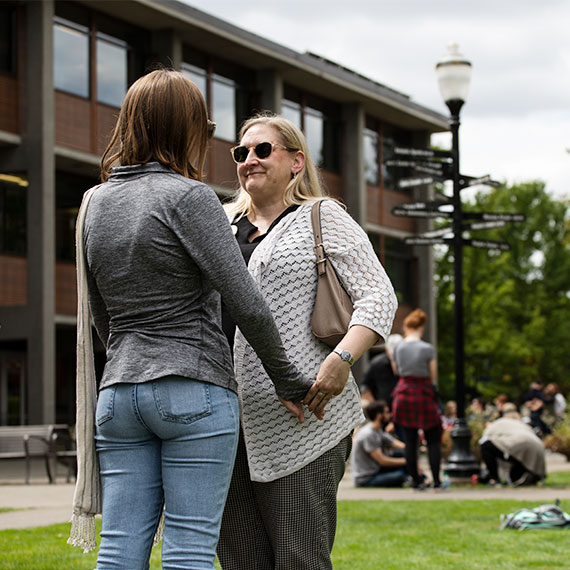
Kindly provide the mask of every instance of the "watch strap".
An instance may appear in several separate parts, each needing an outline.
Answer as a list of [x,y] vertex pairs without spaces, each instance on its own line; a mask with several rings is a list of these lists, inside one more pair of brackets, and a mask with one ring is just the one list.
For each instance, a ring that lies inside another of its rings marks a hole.
[[354,359],[351,354],[348,350],[337,347],[333,349],[333,352],[339,355],[343,361],[347,362],[351,367],[354,363]]

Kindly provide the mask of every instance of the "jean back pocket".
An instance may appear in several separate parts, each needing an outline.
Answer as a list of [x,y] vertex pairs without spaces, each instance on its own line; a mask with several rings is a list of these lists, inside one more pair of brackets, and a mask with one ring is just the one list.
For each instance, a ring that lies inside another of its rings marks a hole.
[[208,383],[178,376],[169,376],[153,382],[153,391],[156,405],[161,418],[166,421],[189,424],[211,414],[211,408],[210,387]]

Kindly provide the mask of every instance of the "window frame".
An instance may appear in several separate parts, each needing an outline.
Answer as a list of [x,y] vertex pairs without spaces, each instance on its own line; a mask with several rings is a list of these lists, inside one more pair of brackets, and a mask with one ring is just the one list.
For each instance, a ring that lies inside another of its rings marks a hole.
[[[27,239],[28,231],[27,208],[28,196],[26,183],[19,184],[0,179],[0,254],[6,255],[27,256]],[[16,216],[7,206],[9,191],[23,192],[21,196],[23,202],[17,210],[20,215]],[[10,239],[15,240],[18,245],[12,247],[8,247],[8,242]],[[20,235],[9,236],[9,233],[15,231]]]
[[[7,53],[6,61],[10,60],[6,69],[2,69],[0,61],[0,74],[14,77],[17,76],[18,68],[18,22],[19,22],[17,6],[15,4],[7,3],[2,3],[0,6],[0,15],[2,15],[2,20],[8,25],[6,25],[9,36],[6,41]],[[2,34],[2,38],[5,38],[4,34]]]
[[[251,114],[254,93],[253,82],[253,72],[248,68],[239,66],[207,53],[199,51],[188,45],[183,45],[183,61],[181,65],[181,73],[187,72],[187,77],[192,80],[191,74],[201,76],[205,79],[206,93],[202,92],[207,106],[209,117],[218,124],[214,136],[217,140],[234,143],[238,134],[240,126]],[[216,111],[214,107],[215,97],[215,83],[232,87],[234,95],[234,130],[232,136],[222,136],[224,132],[223,122],[216,117]]]
[[[99,56],[98,41],[125,49],[126,54],[125,85],[125,92],[123,98],[132,83],[144,74],[144,61],[146,57],[146,51],[144,46],[148,43],[148,30],[136,27],[126,21],[110,17],[91,9],[76,4],[56,2],[56,8],[53,20],[53,28],[55,37],[55,26],[59,25],[87,35],[87,95],[81,94],[54,84],[54,90],[72,95],[97,104],[104,105],[114,108],[120,108],[123,103],[113,102],[99,98],[99,72],[98,68]],[[54,49],[54,67],[57,65]]]
[[[91,68],[91,31],[88,27],[55,15],[53,20],[54,48],[53,56],[54,60],[53,64],[54,68],[54,90],[69,94],[87,100],[91,98],[92,91]],[[62,28],[66,28],[84,35],[86,40],[86,79],[85,94],[62,87],[57,85],[56,80],[56,70],[57,66],[55,45],[56,41],[56,26]]]
[[339,104],[300,89],[290,84],[284,84],[281,104],[293,108],[294,104],[298,106],[301,118],[299,127],[305,135],[310,147],[310,142],[306,127],[306,116],[320,114],[323,120],[321,153],[322,163],[313,155],[313,160],[317,167],[325,171],[340,174],[341,170],[341,112]]

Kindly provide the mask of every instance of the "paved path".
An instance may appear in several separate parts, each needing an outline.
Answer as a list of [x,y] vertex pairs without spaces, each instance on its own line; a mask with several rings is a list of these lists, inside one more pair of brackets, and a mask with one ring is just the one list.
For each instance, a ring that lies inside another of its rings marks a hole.
[[[32,484],[26,485],[21,482],[23,478],[17,466],[8,469],[3,466],[0,472],[0,508],[9,508],[17,510],[0,513],[0,530],[43,526],[68,522],[70,517],[74,485],[58,481],[56,485],[47,485],[45,474],[39,469],[35,469],[32,474]],[[546,487],[495,488],[475,487],[453,487],[447,492],[437,493],[431,490],[417,492],[410,489],[362,488],[353,488],[348,472],[339,488],[339,500],[458,500],[513,499],[543,503],[553,502],[555,499],[570,500],[570,489],[553,489]],[[562,456],[548,454],[548,472],[570,470],[570,462],[566,462]]]
[[408,500],[476,500],[499,499],[512,499],[524,501],[536,501],[542,503],[553,503],[555,499],[570,500],[570,488],[562,489],[554,489],[546,487],[525,487],[513,488],[509,487],[489,488],[481,485],[472,488],[463,486],[459,487],[452,486],[447,492],[436,492],[430,489],[420,492],[409,489],[399,488],[395,489],[383,488],[354,488],[350,481],[343,480],[340,487],[338,497],[342,500],[383,500],[387,501]]

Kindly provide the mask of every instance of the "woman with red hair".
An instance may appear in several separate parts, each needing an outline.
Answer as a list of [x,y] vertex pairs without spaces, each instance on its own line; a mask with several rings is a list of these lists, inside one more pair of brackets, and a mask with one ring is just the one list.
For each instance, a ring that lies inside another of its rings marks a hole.
[[428,316],[420,309],[416,309],[404,319],[404,340],[394,349],[393,360],[395,371],[400,377],[393,394],[393,420],[404,429],[406,444],[406,456],[407,470],[413,477],[413,488],[423,490],[425,486],[418,473],[417,463],[418,443],[418,429],[422,429],[427,442],[429,463],[435,489],[442,489],[439,474],[441,458],[440,442],[441,434],[441,420],[436,392],[437,370],[436,354],[433,345],[422,340]]

